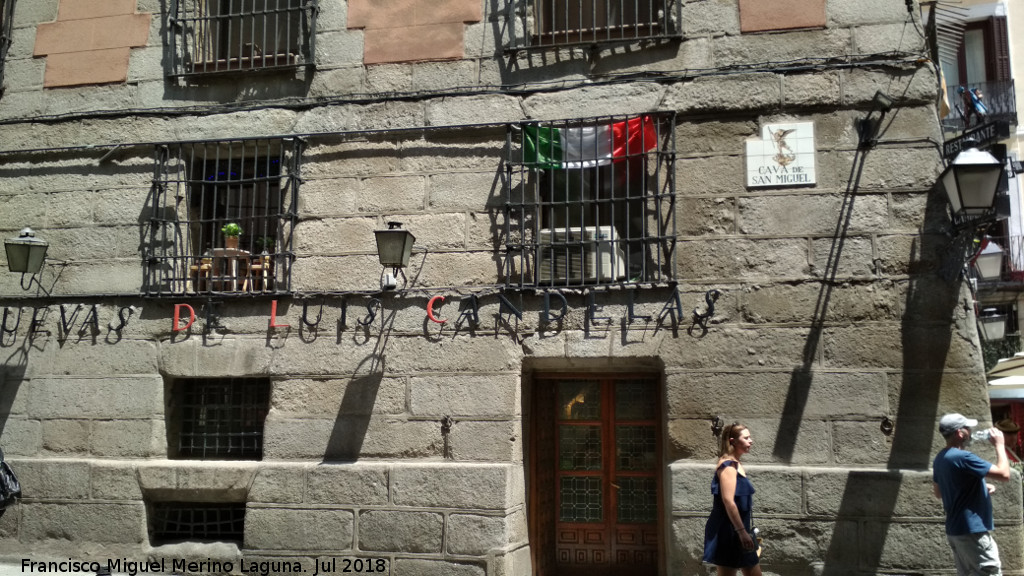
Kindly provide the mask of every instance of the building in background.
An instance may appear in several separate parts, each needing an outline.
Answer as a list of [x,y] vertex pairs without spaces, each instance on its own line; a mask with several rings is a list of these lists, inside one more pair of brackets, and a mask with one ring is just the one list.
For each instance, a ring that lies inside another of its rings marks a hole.
[[[1003,185],[1007,191],[1007,199],[1001,219],[978,233],[976,262],[989,259],[995,267],[988,278],[979,273],[980,267],[971,265],[967,271],[975,291],[976,310],[982,319],[981,335],[986,369],[991,370],[998,360],[1011,358],[1020,351],[1021,298],[1024,293],[1024,210],[1022,204],[1020,128],[1017,121],[1019,99],[1014,82],[1021,65],[1019,34],[1024,19],[1012,4],[1004,2],[937,3],[938,20],[948,22],[946,42],[940,40],[942,68],[947,85],[946,93],[951,112],[942,120],[945,138],[949,139],[986,124],[1001,124],[1005,127],[997,145],[1006,148],[1007,178]],[[989,377],[993,422],[1012,421],[1018,429],[1024,421],[1024,381],[1008,372]],[[1009,432],[1011,446],[1018,455],[1021,449],[1019,432]],[[994,327],[989,335],[986,326]]]
[[[24,500],[0,518],[0,558],[112,562],[114,572],[148,559],[167,572],[222,573],[351,570],[406,575],[612,574],[698,573],[719,429],[735,419],[749,425],[756,445],[750,459],[767,571],[789,574],[945,573],[952,566],[928,466],[939,445],[937,418],[947,410],[984,415],[988,400],[969,282],[941,274],[951,252],[948,208],[935,182],[943,166],[938,74],[919,5],[888,0],[740,1],[382,0],[0,0],[0,234],[11,240],[29,226],[48,249],[40,271],[0,273],[0,443],[23,483]],[[996,535],[1006,567],[1024,566],[1020,490],[998,491]],[[378,241],[398,240],[397,260]]]

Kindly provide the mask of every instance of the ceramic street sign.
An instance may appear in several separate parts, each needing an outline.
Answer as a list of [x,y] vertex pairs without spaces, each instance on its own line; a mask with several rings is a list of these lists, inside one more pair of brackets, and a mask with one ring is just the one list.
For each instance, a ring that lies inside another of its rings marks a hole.
[[747,167],[747,188],[807,186],[816,184],[814,125],[812,121],[799,123],[779,123],[762,126],[761,139],[746,140]]

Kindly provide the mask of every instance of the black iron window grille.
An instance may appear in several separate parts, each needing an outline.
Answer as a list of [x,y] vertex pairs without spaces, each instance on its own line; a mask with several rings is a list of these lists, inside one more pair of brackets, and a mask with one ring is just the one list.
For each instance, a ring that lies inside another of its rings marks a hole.
[[264,424],[269,408],[270,383],[266,378],[193,378],[174,381],[168,394],[169,402],[168,438],[171,458],[186,459],[260,460],[263,454]]
[[158,545],[185,542],[233,542],[242,544],[244,535],[245,503],[173,502],[158,502],[148,502],[147,508],[150,516],[150,540],[153,545]]
[[681,17],[681,2],[677,0],[506,0],[506,13],[508,18],[511,47],[515,49],[615,42],[678,38],[677,25]]
[[0,96],[2,96],[4,91],[4,65],[9,48],[12,42],[14,0],[0,0]]
[[170,0],[167,30],[172,76],[294,68],[313,64],[316,20],[318,12],[318,0]]
[[165,145],[156,148],[155,171],[143,233],[145,258],[144,293],[151,296],[173,296],[211,294],[230,296],[261,294],[281,294],[291,292],[292,235],[297,218],[296,204],[300,180],[300,165],[303,143],[298,139],[279,140],[241,140]]
[[529,123],[510,126],[507,139],[508,159],[504,228],[506,286],[510,287],[568,287],[621,284],[663,284],[675,280],[675,237],[674,114],[649,114],[640,116]]

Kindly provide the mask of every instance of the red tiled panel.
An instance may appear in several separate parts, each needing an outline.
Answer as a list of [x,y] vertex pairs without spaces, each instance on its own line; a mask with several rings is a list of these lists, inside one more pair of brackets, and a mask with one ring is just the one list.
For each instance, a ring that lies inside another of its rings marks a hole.
[[482,3],[478,0],[349,0],[347,27],[364,29],[364,64],[460,59],[464,54],[464,23],[482,20]]
[[135,0],[60,0],[57,21],[40,24],[37,28],[34,56],[47,58],[44,79],[44,88],[122,82],[126,81],[131,47],[145,46],[148,40],[151,20],[151,14],[135,14]]
[[44,87],[50,87],[125,82],[127,75],[130,48],[115,48],[104,50],[48,55],[44,79]]
[[150,14],[133,14],[83,20],[63,21],[40,24],[37,29],[36,42],[33,52],[36,56],[123,47],[132,47],[145,46],[149,36]]
[[89,46],[92,42],[95,27],[89,23],[75,22],[70,23],[57,21],[57,22],[40,24],[37,28],[34,50],[34,56],[44,56],[48,54],[70,52],[83,49],[79,47]]
[[96,18],[118,15],[127,15],[135,13],[136,0],[61,0],[58,9],[57,21]]
[[464,27],[462,23],[453,23],[403,28],[396,28],[381,30],[367,30],[364,34],[364,64],[371,64],[433,60],[449,60],[462,58],[464,52],[463,37]]
[[739,0],[741,32],[754,32],[800,28],[817,28],[824,27],[826,22],[825,9],[825,0]]
[[433,24],[452,23],[477,22],[482,19],[482,3],[478,0],[349,0],[347,28],[383,29],[398,28]]

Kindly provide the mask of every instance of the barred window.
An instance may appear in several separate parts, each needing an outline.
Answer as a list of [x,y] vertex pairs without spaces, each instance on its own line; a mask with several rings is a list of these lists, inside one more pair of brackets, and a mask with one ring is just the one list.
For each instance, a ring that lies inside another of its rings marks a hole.
[[9,48],[12,42],[13,16],[14,4],[14,0],[0,0],[0,96],[2,96],[4,91],[4,65]]
[[168,396],[168,432],[169,454],[172,458],[196,459],[260,460],[263,454],[264,423],[269,409],[270,384],[267,378],[191,378],[171,381]]
[[522,124],[510,127],[507,198],[505,208],[506,284],[511,287],[557,287],[670,282],[675,276],[674,116],[670,114]]
[[233,542],[242,544],[244,535],[245,503],[183,502],[179,501],[169,502],[156,501],[147,503],[147,510],[149,517],[150,539],[151,545],[159,545],[186,542]]
[[146,256],[143,292],[152,296],[173,296],[217,293],[223,295],[282,294],[290,291],[292,232],[297,219],[296,210],[302,142],[297,139],[281,140],[244,140],[166,145],[157,148],[154,182],[149,199],[147,228],[144,232]]
[[169,36],[172,75],[181,76],[186,75],[289,68],[312,64],[313,60],[316,16],[318,12],[318,0],[170,0],[168,32]]
[[645,40],[676,37],[674,23],[679,22],[681,2],[670,0],[505,0],[509,3],[507,14],[517,19],[509,28],[514,48],[555,46],[620,41]]

